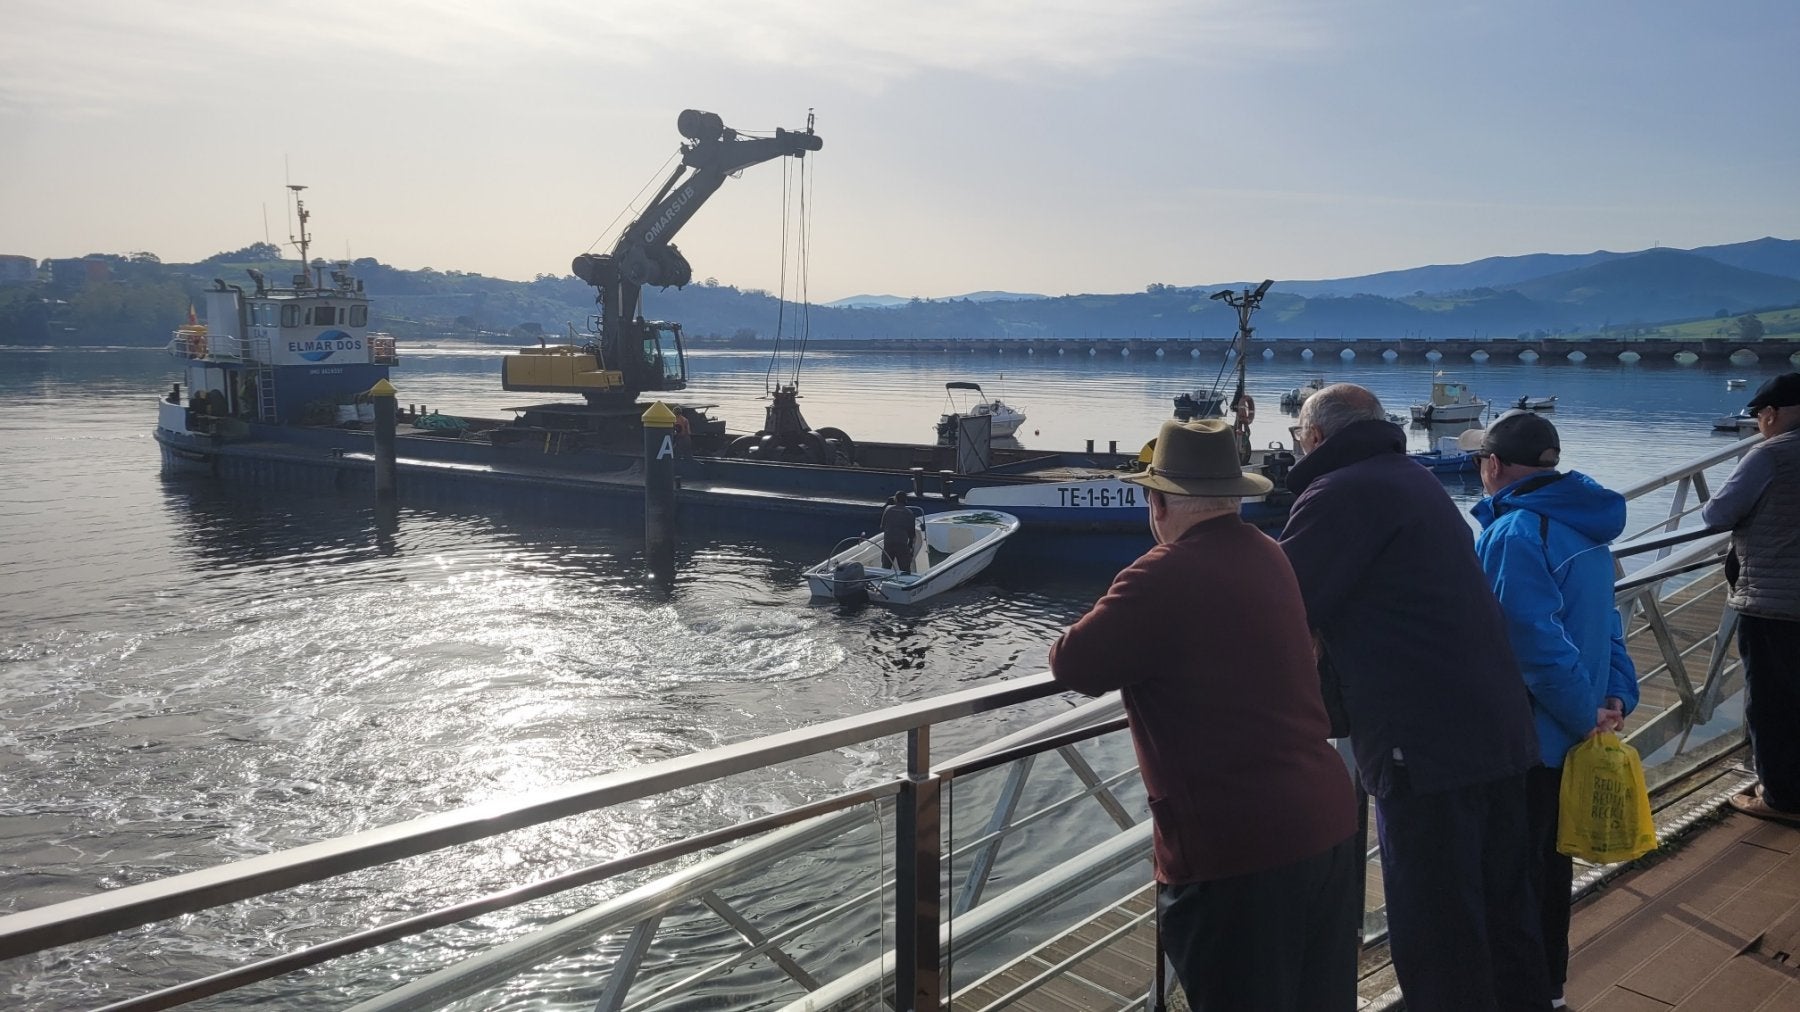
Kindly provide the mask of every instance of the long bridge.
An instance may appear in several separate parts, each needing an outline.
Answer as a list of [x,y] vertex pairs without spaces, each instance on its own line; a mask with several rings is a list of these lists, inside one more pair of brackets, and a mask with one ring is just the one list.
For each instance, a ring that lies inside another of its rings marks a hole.
[[[1595,336],[1534,339],[1481,337],[1325,338],[1285,338],[1252,339],[1251,354],[1265,359],[1342,360],[1484,361],[1494,359],[1587,361],[1592,360],[1742,363],[1800,361],[1800,339],[1768,338],[1753,342],[1715,338],[1692,340]],[[919,354],[960,353],[1064,357],[1220,358],[1231,348],[1232,338],[964,338],[811,339],[808,346],[817,349],[901,352]]]
[[[1155,964],[1148,814],[1117,694],[1072,707],[1047,673],[915,701],[155,881],[136,882],[129,868],[109,877],[132,884],[0,917],[0,971],[46,1006],[155,1010],[216,997],[234,1007],[346,1008],[369,1012],[486,1008],[863,1010],[1162,1009],[1150,996]],[[1800,1008],[1800,831],[1715,814],[1754,778],[1743,768],[1742,671],[1731,645],[1737,615],[1723,603],[1723,535],[1699,528],[1695,513],[1757,437],[1749,437],[1626,489],[1639,528],[1615,545],[1616,595],[1643,691],[1627,737],[1642,753],[1668,855],[1646,868],[1578,865],[1570,1000],[1583,1009]],[[1359,1009],[1381,1012],[1401,1003],[1387,956],[1379,864],[1367,863]],[[663,806],[691,809],[703,793],[721,802],[714,817],[684,834],[658,833],[644,815]]]

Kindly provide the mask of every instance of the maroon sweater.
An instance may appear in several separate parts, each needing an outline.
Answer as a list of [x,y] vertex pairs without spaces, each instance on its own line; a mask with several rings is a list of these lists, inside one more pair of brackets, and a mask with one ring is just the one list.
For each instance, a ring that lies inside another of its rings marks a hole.
[[1055,679],[1090,696],[1121,689],[1154,822],[1156,878],[1165,885],[1209,881],[1277,868],[1324,852],[1354,834],[1357,822],[1353,789],[1343,761],[1327,742],[1328,728],[1303,600],[1285,555],[1274,541],[1233,514],[1198,523],[1174,542],[1155,546],[1117,576],[1105,596],[1059,638],[1049,654]]

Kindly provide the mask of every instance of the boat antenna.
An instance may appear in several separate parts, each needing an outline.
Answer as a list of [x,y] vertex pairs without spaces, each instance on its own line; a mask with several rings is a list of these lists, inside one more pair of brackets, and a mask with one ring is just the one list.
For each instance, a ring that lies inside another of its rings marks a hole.
[[308,253],[308,248],[311,238],[307,231],[307,225],[310,214],[305,208],[300,194],[307,186],[289,183],[288,188],[293,194],[293,212],[298,221],[298,238],[290,231],[289,244],[298,248],[306,288],[314,287]]

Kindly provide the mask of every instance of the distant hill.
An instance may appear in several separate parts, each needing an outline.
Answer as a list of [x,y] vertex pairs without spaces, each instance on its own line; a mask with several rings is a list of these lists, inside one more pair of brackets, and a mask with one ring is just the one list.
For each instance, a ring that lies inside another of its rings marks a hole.
[[1590,321],[1598,316],[1612,322],[1656,321],[1731,313],[1758,306],[1785,306],[1800,303],[1800,280],[1731,266],[1700,254],[1669,249],[1655,249],[1506,287],[1533,301],[1568,308],[1576,316]]
[[860,294],[822,304],[832,308],[886,308],[908,304],[912,300],[904,296]]
[[949,296],[937,299],[918,299],[888,295],[857,295],[822,304],[832,308],[890,308],[907,305],[915,301],[932,302],[945,302],[962,301],[975,302],[1022,301],[1043,299],[1049,297],[1042,294],[1016,293],[1001,291],[979,291],[963,295]]
[[1669,249],[1628,252],[1597,251],[1584,254],[1536,254],[1508,257],[1494,257],[1456,265],[1436,265],[1340,279],[1278,282],[1278,290],[1307,297],[1367,294],[1394,298],[1512,286],[1646,253],[1663,252],[1690,252],[1729,266],[1800,280],[1800,241],[1767,237],[1749,242],[1682,251]]
[[[1346,338],[1547,335],[1738,315],[1767,308],[1800,306],[1800,241],[1767,238],[1695,251],[1655,249],[1633,253],[1539,254],[1419,268],[1327,282],[1276,282],[1257,318],[1258,334],[1270,338]],[[837,340],[885,339],[1042,338],[1082,339],[1224,337],[1235,329],[1231,308],[1207,297],[1224,285],[1189,287],[1151,284],[1142,292],[1049,297],[992,290],[933,300],[869,294],[808,308],[782,303],[766,291],[703,281],[678,290],[646,290],[641,307],[646,317],[679,322],[695,342],[755,343],[800,336]],[[195,264],[163,264],[151,254],[100,254],[74,263],[80,272],[47,271],[35,281],[0,284],[0,344],[162,343],[214,277],[240,281],[246,265],[279,276],[293,265],[245,261],[268,251],[249,247]],[[525,343],[583,332],[596,309],[594,290],[570,275],[518,282],[451,270],[404,270],[364,257],[350,267],[373,300],[373,325],[405,337],[462,338]],[[97,270],[107,283],[87,283]]]
[[1727,245],[1697,248],[1689,251],[1728,265],[1782,277],[1800,279],[1800,241],[1766,237],[1749,242]]

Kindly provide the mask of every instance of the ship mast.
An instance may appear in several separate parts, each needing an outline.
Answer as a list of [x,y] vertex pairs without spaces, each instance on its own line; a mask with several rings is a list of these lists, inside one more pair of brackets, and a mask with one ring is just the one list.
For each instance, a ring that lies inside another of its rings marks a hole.
[[300,184],[288,184],[288,188],[292,191],[299,231],[298,239],[290,232],[289,244],[298,248],[303,273],[304,287],[311,289],[314,285],[308,254],[308,247],[311,240],[307,230],[307,224],[310,214],[304,206],[300,193],[308,187]]

